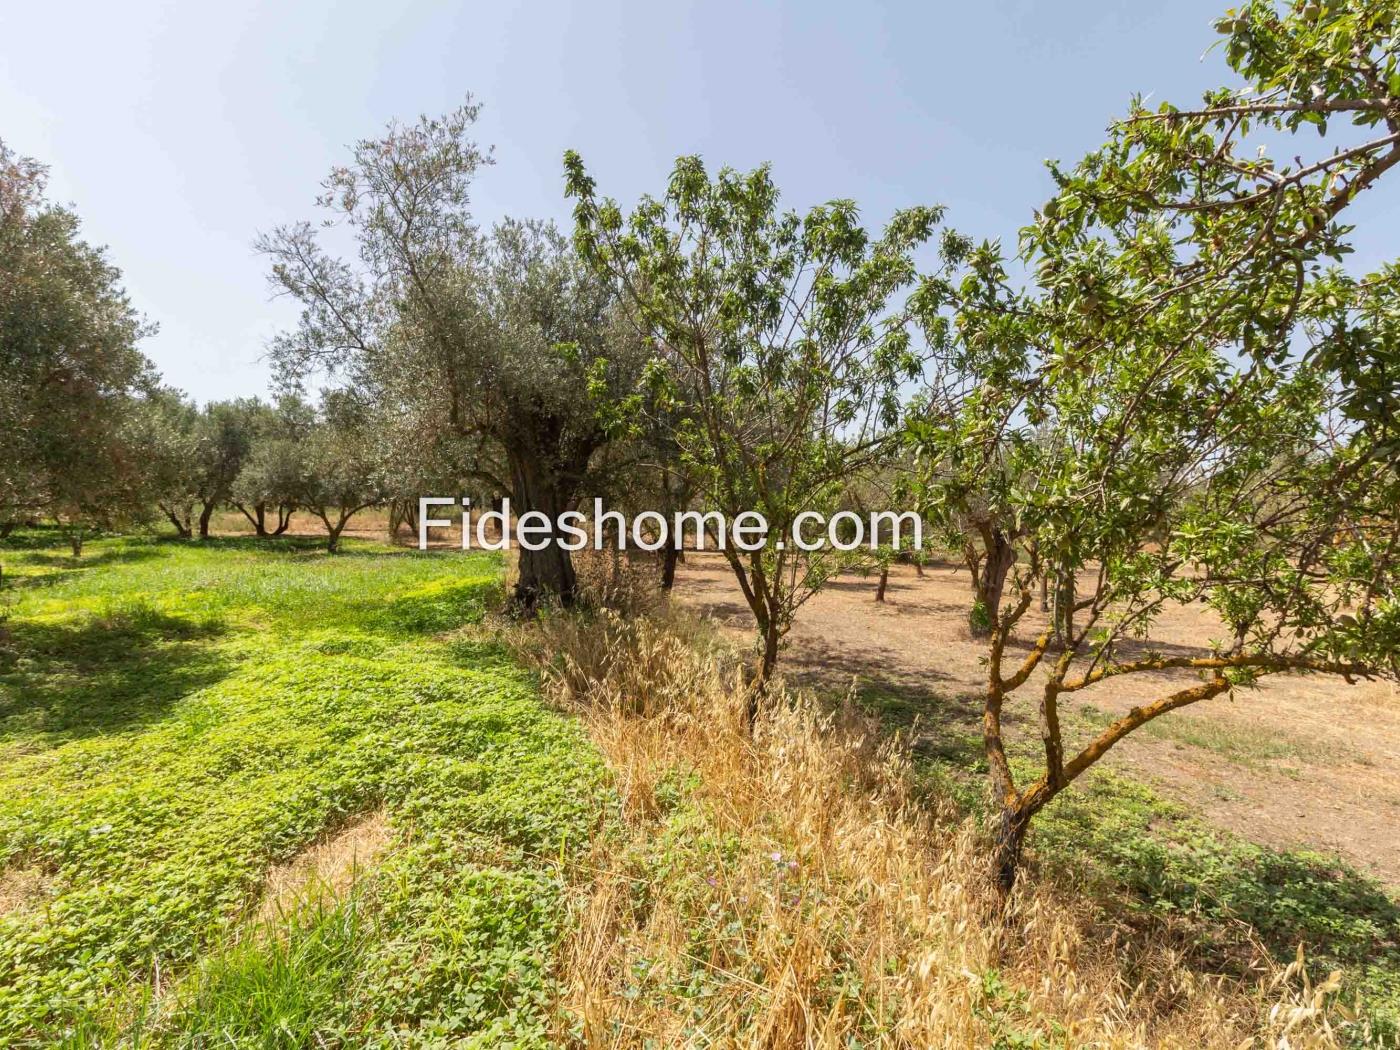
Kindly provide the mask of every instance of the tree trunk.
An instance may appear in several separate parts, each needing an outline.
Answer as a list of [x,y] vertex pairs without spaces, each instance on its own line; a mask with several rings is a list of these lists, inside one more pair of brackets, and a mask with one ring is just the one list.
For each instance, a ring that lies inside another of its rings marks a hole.
[[1031,815],[1018,805],[1004,805],[1002,812],[993,854],[993,872],[999,894],[1004,903],[1014,888],[1020,866],[1024,841]]
[[192,533],[188,513],[182,520],[173,508],[167,507],[162,507],[168,518],[177,530],[178,537],[186,539],[191,538]]
[[[539,550],[528,550],[518,545],[518,573],[513,597],[516,605],[521,611],[532,612],[542,601],[555,600],[565,607],[575,604],[578,596],[577,579],[570,552],[555,542],[556,537]],[[558,471],[548,470],[538,458],[513,450],[509,455],[512,480],[512,508],[517,518],[530,511],[541,511],[552,524],[571,506],[574,486],[564,483]]]
[[295,511],[294,507],[279,504],[278,509],[278,519],[276,529],[270,533],[273,536],[279,536],[286,532],[292,516]]
[[889,575],[889,569],[888,565],[882,565],[879,577],[875,599],[876,603],[885,603],[886,593]]
[[79,528],[72,531],[69,535],[69,539],[72,555],[75,559],[80,557],[82,553],[84,540],[83,530]]
[[0,540],[8,538],[15,527],[15,522],[10,521],[0,522]]
[[985,556],[981,562],[979,575],[976,581],[976,604],[969,620],[970,630],[974,637],[988,637],[999,616],[1002,597],[1006,577],[1016,559],[1015,547],[1009,538],[999,529],[991,529],[984,532]]
[[212,514],[216,506],[216,502],[203,502],[202,509],[199,520],[199,535],[201,540],[209,539],[209,525]]
[[778,659],[781,636],[776,626],[770,622],[762,626],[762,637],[763,645],[756,677],[752,684],[746,701],[744,715],[746,729],[752,733],[756,723],[762,699],[767,694]]
[[1061,648],[1069,647],[1073,636],[1074,606],[1077,595],[1075,578],[1073,572],[1068,572],[1057,578],[1053,605],[1054,639]]
[[661,587],[663,591],[670,592],[674,586],[677,565],[681,556],[681,550],[669,541],[662,551],[662,566]]

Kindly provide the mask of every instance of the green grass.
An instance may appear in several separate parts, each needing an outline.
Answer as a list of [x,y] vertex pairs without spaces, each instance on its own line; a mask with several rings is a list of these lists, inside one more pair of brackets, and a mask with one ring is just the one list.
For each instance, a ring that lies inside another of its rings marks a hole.
[[[122,1035],[133,1045],[303,1046],[329,1043],[543,1045],[550,996],[549,960],[561,916],[557,858],[584,841],[605,798],[602,765],[573,724],[543,708],[530,680],[493,645],[451,633],[479,619],[499,586],[500,564],[494,555],[427,554],[353,542],[336,558],[298,541],[165,542],[143,538],[104,538],[75,562],[52,536],[31,532],[0,548],[6,573],[7,620],[0,646],[0,870],[42,871],[48,891],[0,918],[0,1045],[112,1045]],[[391,847],[350,898],[295,911],[266,936],[249,929],[265,871],[355,814],[383,805],[393,832]]]

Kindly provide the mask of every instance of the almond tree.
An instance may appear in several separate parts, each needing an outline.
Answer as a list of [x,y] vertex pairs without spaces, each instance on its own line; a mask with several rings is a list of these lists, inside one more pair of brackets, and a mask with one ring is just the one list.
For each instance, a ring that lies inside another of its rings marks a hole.
[[[931,510],[954,515],[975,501],[993,520],[1009,523],[1011,550],[996,567],[1000,600],[990,608],[983,724],[985,749],[1001,817],[994,867],[1003,892],[1013,887],[1027,829],[1035,814],[1125,737],[1160,716],[1290,673],[1359,677],[1400,674],[1400,491],[1395,452],[1397,268],[1354,276],[1336,266],[1349,249],[1342,213],[1400,159],[1399,4],[1350,2],[1277,4],[1258,1],[1222,20],[1228,58],[1246,84],[1210,94],[1198,110],[1132,108],[1104,146],[1071,170],[1053,169],[1060,190],[1023,233],[1023,252],[1036,284],[1027,294],[1012,290],[991,245],[975,255],[967,278],[945,302],[956,332],[911,438],[924,457]],[[1130,676],[1166,674],[1173,683],[1086,739],[1075,739],[1061,719],[1062,699],[1094,686],[1109,690]],[[1060,644],[1052,623],[1025,649],[1010,645],[1041,578],[1081,580]],[[1168,607],[1202,605],[1219,621],[1217,637],[1196,651],[1162,652],[1148,641],[1153,624]],[[1021,780],[1007,757],[1003,717],[1017,702],[1029,702],[1039,729],[1040,769]],[[1315,157],[1278,165],[1268,157],[1281,140],[1289,154],[1307,148],[1312,130],[1342,125],[1348,141]]]
[[[910,337],[912,313],[906,299],[922,287],[912,257],[942,218],[938,208],[913,208],[895,213],[881,237],[872,238],[860,224],[855,202],[837,199],[804,214],[782,210],[767,167],[745,174],[724,168],[710,178],[698,157],[681,157],[661,199],[645,198],[627,218],[613,201],[600,197],[576,153],[565,158],[568,193],[577,200],[575,242],[580,253],[614,283],[651,350],[647,395],[634,402],[653,428],[668,431],[687,474],[696,480],[703,502],[735,524],[747,513],[760,513],[770,530],[747,551],[727,542],[723,551],[758,627],[756,683],[768,681],[796,611],[840,565],[839,552],[795,550],[791,530],[800,513],[833,511],[851,474],[879,456],[899,427],[901,382],[919,374],[923,363]],[[944,238],[945,257],[957,258],[963,243],[952,234]]]

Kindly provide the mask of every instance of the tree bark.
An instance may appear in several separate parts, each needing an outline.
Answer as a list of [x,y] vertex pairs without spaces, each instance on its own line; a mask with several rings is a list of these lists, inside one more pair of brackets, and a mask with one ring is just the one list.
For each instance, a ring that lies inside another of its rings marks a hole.
[[191,538],[192,532],[188,511],[182,519],[172,507],[161,506],[168,518],[177,530],[178,537],[186,539]]
[[79,528],[72,531],[69,535],[69,540],[73,558],[79,558],[82,554],[84,539],[83,529]]
[[979,609],[975,607],[969,619],[970,630],[974,637],[986,637],[990,634],[1000,615],[1000,608],[1006,577],[1017,557],[1013,542],[1000,529],[990,528],[982,531],[985,553],[981,561],[975,585],[977,603],[983,615],[979,617]]
[[879,577],[875,599],[876,603],[885,603],[886,593],[889,575],[889,569],[888,565],[882,565]]
[[1053,606],[1054,634],[1056,643],[1062,648],[1069,646],[1073,637],[1074,626],[1074,606],[1077,598],[1076,581],[1073,573],[1067,573],[1057,578]]
[[209,539],[209,525],[212,514],[216,506],[216,502],[203,502],[202,509],[199,520],[199,535],[201,540]]
[[[570,464],[566,471],[551,469],[539,458],[517,448],[508,452],[512,481],[512,508],[517,518],[530,511],[542,512],[553,525],[564,511],[571,509],[575,486],[587,462]],[[575,604],[578,596],[578,583],[570,552],[553,539],[538,550],[530,550],[518,545],[518,573],[513,596],[517,609],[531,613],[542,601],[555,600],[565,607]]]
[[1030,814],[1019,805],[1004,805],[997,833],[993,855],[993,871],[999,896],[1005,901],[1014,889],[1020,867],[1025,836],[1030,822]]
[[661,587],[664,592],[671,592],[674,586],[677,565],[680,560],[682,551],[669,541],[662,551],[662,564]]
[[0,540],[8,538],[11,534],[14,528],[16,523],[12,521],[0,522]]
[[756,677],[752,684],[745,703],[744,718],[745,727],[751,735],[758,717],[761,701],[767,694],[778,659],[781,635],[776,625],[770,622],[763,625],[761,629],[763,645]]

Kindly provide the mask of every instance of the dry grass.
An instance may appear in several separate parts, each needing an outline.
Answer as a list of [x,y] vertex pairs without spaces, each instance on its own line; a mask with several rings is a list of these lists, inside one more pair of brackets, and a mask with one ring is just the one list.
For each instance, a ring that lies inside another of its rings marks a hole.
[[371,869],[390,843],[392,836],[384,810],[380,807],[324,836],[285,862],[273,866],[265,878],[254,925],[259,930],[274,928],[285,915],[304,908],[344,899],[365,871]]
[[1298,965],[1281,971],[1260,961],[1255,982],[1230,982],[1192,972],[1168,937],[1126,937],[1096,926],[1086,905],[1025,884],[1003,917],[984,874],[982,831],[952,811],[912,800],[903,753],[850,705],[833,714],[804,697],[779,692],[750,740],[741,725],[742,680],[723,649],[674,616],[633,618],[606,611],[594,616],[554,616],[516,640],[538,663],[554,700],[580,712],[613,770],[622,812],[600,832],[579,887],[561,966],[564,994],[557,1038],[582,1047],[1160,1047],[1335,1047],[1334,985],[1312,988]]
[[19,910],[36,906],[47,897],[52,879],[38,866],[16,865],[0,871],[0,918]]

